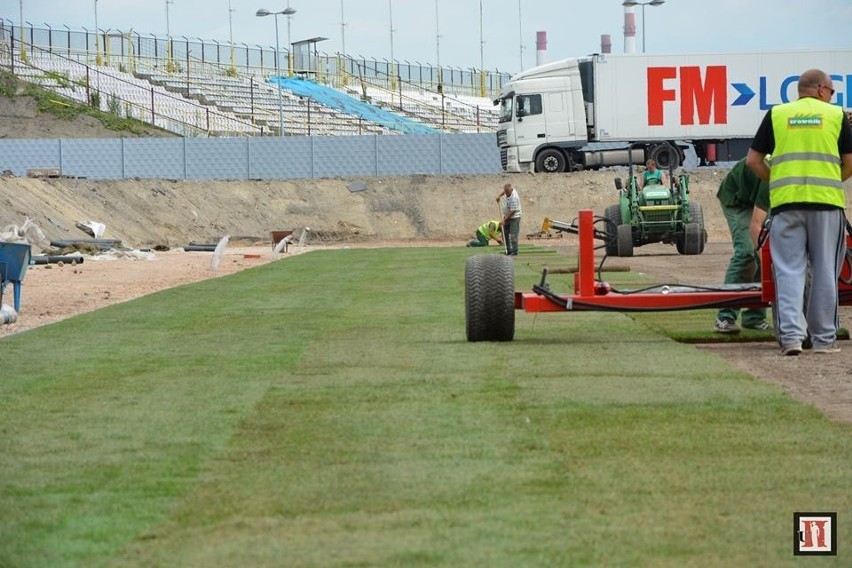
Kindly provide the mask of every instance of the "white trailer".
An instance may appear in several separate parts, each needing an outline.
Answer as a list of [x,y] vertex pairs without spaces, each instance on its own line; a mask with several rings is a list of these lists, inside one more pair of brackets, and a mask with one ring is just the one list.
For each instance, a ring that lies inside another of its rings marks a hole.
[[[559,172],[643,162],[652,157],[663,167],[683,164],[684,150],[691,143],[702,161],[730,161],[743,157],[764,115],[771,106],[797,99],[798,74],[810,68],[820,68],[831,76],[835,93],[832,102],[849,112],[852,102],[852,49],[836,49],[712,54],[596,54],[585,58],[567,59],[539,66],[513,76],[494,103],[501,106],[497,138],[503,169],[508,172]],[[670,147],[678,148],[677,156],[671,154]]]

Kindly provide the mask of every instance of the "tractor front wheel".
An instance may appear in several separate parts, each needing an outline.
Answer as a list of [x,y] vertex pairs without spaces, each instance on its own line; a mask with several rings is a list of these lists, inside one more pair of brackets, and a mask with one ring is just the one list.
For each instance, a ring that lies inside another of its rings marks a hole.
[[694,202],[689,203],[690,218],[691,222],[699,225],[701,232],[701,236],[699,250],[697,254],[703,253],[707,239],[706,232],[704,225],[704,220],[703,209],[700,203]]
[[607,237],[605,245],[605,251],[608,256],[619,256],[618,235],[618,228],[621,224],[620,205],[610,205],[605,210],[606,227],[605,230]]
[[471,342],[486,341],[512,341],[514,336],[515,309],[514,304],[514,266],[511,258],[503,255],[476,255],[467,259],[465,269],[465,300],[467,340]]
[[704,232],[703,227],[696,223],[687,223],[684,227],[684,232],[681,240],[678,241],[677,245],[678,253],[686,255],[695,255],[703,253],[704,243]]
[[620,224],[617,229],[617,251],[619,257],[633,257],[633,247],[632,226],[628,224]]

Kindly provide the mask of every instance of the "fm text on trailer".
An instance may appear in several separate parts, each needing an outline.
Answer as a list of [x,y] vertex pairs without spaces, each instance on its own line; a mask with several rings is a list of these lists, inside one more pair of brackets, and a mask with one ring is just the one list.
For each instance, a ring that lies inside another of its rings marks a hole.
[[563,60],[535,67],[513,76],[494,103],[501,106],[497,140],[504,172],[563,172],[645,161],[652,157],[663,168],[683,165],[684,151],[691,142],[702,162],[713,159],[706,150],[716,150],[719,161],[732,161],[743,157],[766,111],[774,105],[797,99],[798,74],[811,67],[825,70],[832,79],[835,92],[832,102],[850,112],[852,93],[852,49],[837,49],[715,54],[596,54],[589,57]]

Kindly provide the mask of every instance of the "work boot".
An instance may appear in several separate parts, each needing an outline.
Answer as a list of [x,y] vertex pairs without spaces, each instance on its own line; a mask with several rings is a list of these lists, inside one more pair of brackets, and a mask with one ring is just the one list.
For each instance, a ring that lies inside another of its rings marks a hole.
[[719,333],[728,334],[735,334],[741,332],[740,328],[733,320],[727,319],[717,319],[715,323],[714,328],[715,332]]

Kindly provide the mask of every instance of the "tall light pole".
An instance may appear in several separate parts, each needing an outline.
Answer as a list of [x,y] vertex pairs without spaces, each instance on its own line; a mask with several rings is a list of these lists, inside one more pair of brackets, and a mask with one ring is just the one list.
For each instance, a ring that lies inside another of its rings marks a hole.
[[341,51],[344,58],[346,53],[345,42],[345,31],[346,25],[345,21],[344,4],[344,0],[341,0]]
[[389,21],[390,43],[390,57],[391,63],[390,67],[391,91],[396,89],[395,71],[394,68],[394,34],[395,30],[393,24],[393,19],[392,0],[388,0],[389,12]]
[[[348,85],[348,79],[345,40],[345,29],[346,27],[344,9],[344,0],[341,0],[341,59],[340,64],[343,66],[341,78],[344,86]],[[339,68],[337,72],[341,72]]]
[[435,0],[436,28],[436,50],[437,56],[438,78],[438,88],[439,92],[443,92],[442,76],[442,72],[440,58],[440,36],[439,21],[438,4],[438,0]]
[[174,69],[172,47],[172,42],[170,32],[170,28],[169,5],[175,1],[173,0],[165,0],[166,29],[167,43],[167,71],[171,73]]
[[290,8],[288,0],[287,6],[284,11],[280,12],[287,16],[287,39],[288,45],[287,49],[288,57],[288,77],[293,77],[293,66],[294,66],[292,49],[291,34],[291,16],[296,13],[295,9]]
[[522,71],[524,70],[523,57],[523,52],[524,48],[523,43],[522,15],[522,9],[521,0],[518,0],[519,14],[518,23],[519,21],[519,38],[520,42],[519,46],[520,62],[520,70]]
[[479,0],[479,9],[480,31],[480,97],[485,97],[485,79],[484,56],[484,44],[485,44],[483,32],[483,4],[482,0]]
[[[275,22],[276,50],[275,63],[276,61],[276,75],[279,79],[278,88],[279,123],[279,136],[283,136],[284,132],[283,127],[283,105],[282,88],[280,84],[280,49],[279,40],[278,15],[285,15],[290,16],[297,11],[289,7],[284,10],[279,12],[270,12],[265,9],[259,9],[256,13],[256,17],[265,17],[270,15],[274,16]],[[289,29],[288,31],[288,43],[289,41]]]
[[665,3],[665,0],[651,0],[648,2],[639,2],[636,0],[624,0],[621,6],[628,7],[641,6],[642,10],[642,52],[645,53],[646,44],[645,23],[645,14],[644,10],[646,5],[655,6],[659,6]]
[[20,29],[20,60],[26,63],[27,59],[25,43],[24,23],[23,14],[23,7],[24,3],[23,0],[20,0],[20,21],[19,25]]
[[102,58],[100,48],[100,37],[98,23],[98,12],[97,8],[98,4],[98,0],[94,0],[94,6],[95,28],[96,50],[96,66],[102,66]]
[[232,8],[232,4],[231,0],[229,0],[229,33],[230,55],[230,73],[232,76],[236,76],[235,61],[235,53],[233,39],[233,27],[232,22],[234,9]]
[[171,4],[175,1],[173,0],[165,0],[165,4],[166,26],[166,35],[170,37],[170,26],[169,5]]

